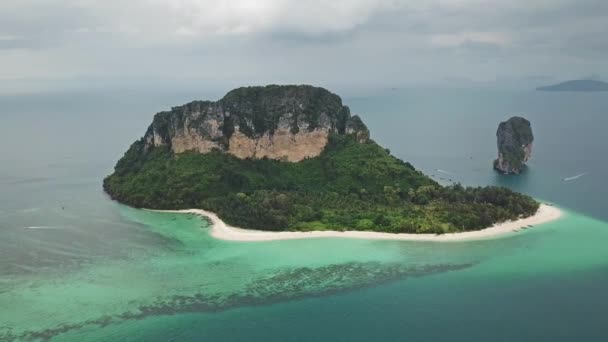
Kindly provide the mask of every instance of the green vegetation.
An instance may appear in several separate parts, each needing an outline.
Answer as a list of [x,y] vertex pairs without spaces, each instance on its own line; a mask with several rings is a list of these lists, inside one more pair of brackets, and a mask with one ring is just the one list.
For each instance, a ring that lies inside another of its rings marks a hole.
[[[251,137],[257,134],[271,133],[275,131],[281,117],[290,112],[303,121],[309,123],[309,128],[313,129],[321,125],[321,113],[335,116],[336,124],[336,129],[339,133],[344,131],[346,123],[350,116],[350,112],[348,108],[342,105],[342,101],[340,97],[322,88],[305,85],[269,85],[262,87],[258,86],[237,88],[227,93],[218,103],[226,110],[231,113],[237,113],[236,123],[241,129],[243,134]],[[297,133],[297,126],[292,126],[292,133]]]
[[192,153],[174,154],[166,147],[148,147],[142,139],[134,143],[117,165],[113,174],[104,180],[104,189],[115,199],[133,206],[158,209],[201,208],[215,212],[229,224],[245,228],[268,230],[368,230],[401,233],[440,233],[482,229],[495,223],[532,215],[536,212],[539,204],[531,198],[504,188],[494,187],[465,188],[460,185],[443,187],[413,168],[410,164],[396,158],[372,141],[359,144],[353,136],[333,134],[324,152],[318,157],[294,163],[271,160],[238,159],[231,155],[217,150],[206,154]]

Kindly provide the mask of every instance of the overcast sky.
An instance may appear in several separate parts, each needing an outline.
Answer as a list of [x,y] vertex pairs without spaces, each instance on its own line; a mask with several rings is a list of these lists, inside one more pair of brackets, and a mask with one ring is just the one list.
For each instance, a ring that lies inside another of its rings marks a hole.
[[0,0],[0,81],[4,86],[100,82],[104,83],[199,82],[208,84],[312,83],[317,84],[391,86],[421,83],[465,83],[469,81],[499,81],[526,80],[540,84],[572,78],[606,78],[608,74],[608,0],[249,0]]

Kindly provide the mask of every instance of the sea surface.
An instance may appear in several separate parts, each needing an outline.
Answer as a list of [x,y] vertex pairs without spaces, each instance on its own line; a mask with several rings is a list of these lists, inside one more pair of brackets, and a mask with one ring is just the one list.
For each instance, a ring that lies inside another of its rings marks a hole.
[[[498,239],[470,242],[435,243],[331,238],[264,242],[228,242],[211,239],[207,222],[195,216],[140,211],[111,201],[102,191],[101,182],[132,141],[142,136],[154,113],[193,99],[217,99],[229,89],[213,91],[99,91],[0,96],[0,340],[110,341],[606,341],[608,317],[608,202],[607,161],[608,94],[599,93],[550,93],[521,90],[455,89],[397,89],[342,94],[346,104],[367,123],[375,140],[442,183],[459,182],[466,185],[503,185],[552,203],[565,210],[564,218]],[[531,120],[535,137],[533,157],[526,172],[518,177],[499,175],[490,168],[496,153],[495,134],[498,122],[519,114]]]

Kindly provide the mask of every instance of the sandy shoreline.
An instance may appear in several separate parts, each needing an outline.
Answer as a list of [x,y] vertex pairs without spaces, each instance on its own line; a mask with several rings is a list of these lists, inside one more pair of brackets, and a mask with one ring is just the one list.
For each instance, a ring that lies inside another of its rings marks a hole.
[[536,225],[546,223],[558,219],[562,214],[561,209],[545,204],[541,204],[536,214],[530,217],[513,221],[504,222],[482,230],[439,235],[431,234],[418,234],[370,232],[364,231],[322,231],[300,232],[276,232],[249,230],[228,226],[214,213],[199,209],[176,210],[164,211],[159,210],[159,212],[186,213],[201,215],[209,219],[212,224],[211,235],[217,239],[235,241],[265,241],[310,238],[334,237],[343,238],[381,239],[390,240],[421,241],[435,241],[440,242],[474,240],[486,239],[512,233],[530,225]]

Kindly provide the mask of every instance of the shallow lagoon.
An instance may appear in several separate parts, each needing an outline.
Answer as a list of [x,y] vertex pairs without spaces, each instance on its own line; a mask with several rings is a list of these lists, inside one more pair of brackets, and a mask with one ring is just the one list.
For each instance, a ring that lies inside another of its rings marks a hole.
[[[268,340],[359,340],[398,339],[467,341],[476,340],[602,340],[608,300],[604,290],[608,282],[608,229],[605,196],[608,186],[602,176],[608,168],[598,153],[606,149],[603,133],[608,100],[600,94],[559,95],[527,92],[443,90],[431,91],[417,90],[346,99],[355,113],[362,113],[376,140],[427,173],[438,175],[435,169],[447,170],[465,184],[501,184],[556,203],[567,211],[561,220],[492,240],[471,242],[433,243],[347,239],[316,239],[249,243],[220,241],[210,238],[206,222],[195,216],[138,211],[109,201],[101,192],[101,180],[127,145],[145,130],[153,112],[184,101],[179,97],[159,97],[143,106],[132,99],[112,94],[113,105],[104,97],[93,94],[87,97],[9,98],[0,99],[6,109],[0,129],[0,184],[0,337],[49,338],[56,340]],[[492,172],[489,165],[495,153],[493,136],[497,122],[515,113],[524,113],[531,120],[537,140],[529,170],[521,177],[503,177]],[[31,139],[15,151],[13,142],[26,131]],[[589,174],[567,183],[561,179],[584,172]],[[122,120],[119,128],[111,120]],[[92,125],[97,129],[82,132]]]

